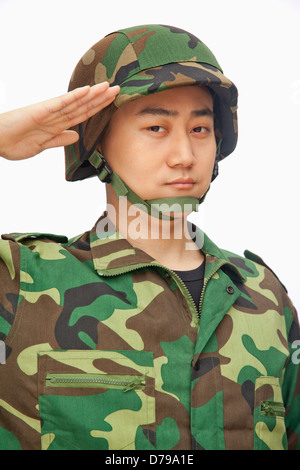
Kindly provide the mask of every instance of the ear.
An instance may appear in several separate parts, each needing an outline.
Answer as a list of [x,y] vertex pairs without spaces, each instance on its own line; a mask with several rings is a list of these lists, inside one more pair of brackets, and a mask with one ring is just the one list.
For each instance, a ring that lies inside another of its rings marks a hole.
[[222,142],[222,138],[218,138],[216,135],[216,141],[217,145],[216,152],[216,156],[213,170],[212,177],[211,181],[215,181],[213,180],[218,176],[219,172],[219,168],[218,164],[221,159],[220,156],[220,151]]
[[98,142],[96,148],[97,151],[104,156],[103,153],[103,147],[105,147],[105,140],[107,135],[109,131],[110,120],[104,128],[101,134]]

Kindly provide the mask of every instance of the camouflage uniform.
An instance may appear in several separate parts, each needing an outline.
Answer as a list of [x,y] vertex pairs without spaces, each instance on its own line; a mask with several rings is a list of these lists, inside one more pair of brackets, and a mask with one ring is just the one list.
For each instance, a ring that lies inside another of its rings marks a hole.
[[0,366],[0,449],[175,449],[283,449],[300,447],[300,393],[299,366],[292,361],[292,342],[300,337],[296,312],[281,284],[268,268],[253,261],[219,249],[205,236],[203,250],[206,256],[204,290],[200,303],[200,318],[191,297],[178,277],[142,251],[131,246],[127,240],[109,233],[97,233],[96,225],[93,230],[67,242],[63,237],[33,234],[4,236],[0,244],[0,337],[6,338],[7,362]]
[[[299,366],[295,360],[293,346],[299,337],[299,326],[295,310],[282,285],[261,260],[247,251],[245,258],[220,249],[205,235],[198,230],[196,240],[205,255],[205,278],[199,309],[178,276],[116,233],[98,229],[104,220],[90,231],[69,241],[65,237],[43,234],[17,234],[4,236],[0,243],[0,338],[6,345],[6,362],[0,366],[0,449],[146,449],[271,449],[300,448],[300,393]],[[113,112],[123,103],[147,94],[178,86],[206,84],[213,91],[216,116],[217,163],[235,148],[237,134],[236,117],[237,92],[235,87],[223,74],[216,60],[203,43],[188,33],[171,27],[143,26],[110,35],[88,51],[75,69],[70,88],[107,79],[113,84],[121,84],[121,92],[114,104],[76,128],[80,136],[78,143],[66,149],[66,177],[71,181],[98,174],[89,161]],[[150,69],[144,51],[150,41],[154,54]],[[176,51],[176,56],[171,68],[167,63]],[[174,38],[179,41],[178,48],[173,50]]]

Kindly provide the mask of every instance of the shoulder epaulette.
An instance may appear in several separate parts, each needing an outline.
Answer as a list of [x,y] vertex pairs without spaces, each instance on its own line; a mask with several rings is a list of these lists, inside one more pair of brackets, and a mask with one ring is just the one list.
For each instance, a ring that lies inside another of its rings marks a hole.
[[265,267],[270,271],[272,272],[272,273],[280,283],[286,292],[287,292],[287,290],[283,283],[281,281],[273,270],[265,263],[261,257],[254,253],[248,250],[245,250],[244,252],[244,256],[248,259]]
[[54,241],[58,243],[66,243],[68,242],[68,238],[66,236],[62,235],[53,234],[45,233],[39,233],[33,232],[35,233],[17,233],[3,234],[1,238],[5,240],[9,240],[17,242],[24,242],[25,240],[44,239]]

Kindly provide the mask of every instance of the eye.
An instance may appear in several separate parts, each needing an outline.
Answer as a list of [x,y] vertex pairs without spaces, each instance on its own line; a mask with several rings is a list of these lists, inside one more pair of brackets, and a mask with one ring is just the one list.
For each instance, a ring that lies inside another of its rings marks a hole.
[[192,129],[194,130],[191,132],[198,133],[203,133],[208,132],[211,130],[208,128],[203,126],[199,126]]
[[158,133],[165,131],[163,130],[165,129],[161,126],[152,126],[148,128],[151,132]]

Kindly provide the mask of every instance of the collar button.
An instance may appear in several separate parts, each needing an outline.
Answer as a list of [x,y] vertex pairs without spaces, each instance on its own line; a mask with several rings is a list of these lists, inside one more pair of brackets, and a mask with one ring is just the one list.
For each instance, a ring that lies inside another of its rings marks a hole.
[[232,286],[228,286],[226,289],[227,293],[231,295],[234,293],[234,288]]

